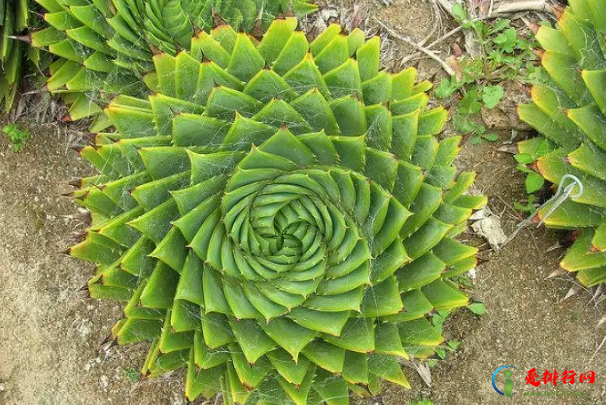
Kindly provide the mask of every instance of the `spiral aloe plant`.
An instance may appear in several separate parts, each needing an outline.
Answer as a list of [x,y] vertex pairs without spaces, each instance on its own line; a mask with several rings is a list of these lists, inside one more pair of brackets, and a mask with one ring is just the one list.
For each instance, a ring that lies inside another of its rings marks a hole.
[[15,41],[12,37],[20,34],[28,27],[28,12],[29,0],[0,0],[0,102],[4,101],[4,106],[7,111],[12,108],[16,93],[21,77],[27,48],[25,44],[19,41]]
[[[300,16],[313,12],[317,7],[301,0],[91,0],[37,0],[48,12],[43,15],[49,27],[32,34],[31,40],[35,47],[46,47],[53,54],[61,58],[51,69],[51,75],[47,85],[50,91],[61,93],[75,93],[66,100],[71,104],[69,119],[75,120],[101,113],[100,101],[104,101],[103,94],[121,94],[140,95],[140,72],[148,72],[153,69],[152,55],[160,52],[176,55],[180,49],[191,49],[194,33],[210,30],[218,20],[225,20],[237,30],[248,32],[257,27],[263,31],[278,13],[294,13]],[[103,119],[96,127],[101,129],[107,120]]]
[[525,160],[536,161],[535,168],[549,182],[559,185],[566,174],[576,176],[584,186],[581,196],[579,186],[575,186],[570,199],[553,210],[554,204],[549,205],[538,214],[547,226],[563,229],[580,229],[575,242],[561,263],[563,269],[576,273],[580,282],[588,287],[606,281],[606,52],[606,15],[603,2],[598,0],[571,0],[568,7],[559,18],[558,29],[542,26],[535,35],[543,48],[542,65],[552,80],[547,84],[534,86],[532,90],[532,104],[519,106],[519,116],[539,131],[543,136],[519,143],[519,150]]
[[366,39],[359,29],[346,36],[339,25],[332,25],[310,44],[303,32],[296,31],[297,19],[276,20],[259,43],[226,25],[193,39],[191,52],[154,55],[155,71],[145,78],[155,94],[146,99],[118,96],[105,111],[117,131],[97,134],[95,146],[85,146],[80,153],[101,171],[99,175],[83,179],[75,199],[92,213],[92,225],[84,240],[69,250],[71,255],[99,265],[88,285],[91,297],[126,301],[124,316],[112,330],[118,344],[153,341],[141,373],[153,376],[186,366],[186,396],[191,399],[223,392],[226,403],[269,404],[347,404],[349,392],[378,392],[381,379],[409,387],[399,361],[410,356],[425,358],[444,340],[428,318],[433,310],[450,310],[468,304],[468,297],[449,279],[476,266],[475,249],[456,241],[473,209],[485,204],[485,198],[465,194],[475,174],[457,172],[452,163],[459,151],[459,137],[436,140],[448,113],[443,108],[427,109],[429,82],[415,84],[416,71],[412,68],[396,74],[380,71],[380,38]]

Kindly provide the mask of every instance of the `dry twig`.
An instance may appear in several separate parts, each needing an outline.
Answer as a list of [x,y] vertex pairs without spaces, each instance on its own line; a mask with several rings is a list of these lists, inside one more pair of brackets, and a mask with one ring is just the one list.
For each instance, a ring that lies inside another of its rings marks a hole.
[[[527,11],[543,12],[547,13],[554,14],[554,10],[546,0],[526,0],[522,1],[506,2],[498,6],[496,9],[491,5],[492,12],[481,18],[492,19],[504,15]],[[433,0],[436,2],[449,14],[454,18],[456,18],[453,12],[453,7],[456,2],[453,0]]]
[[[492,1],[489,11],[487,15],[471,19],[470,22],[476,22],[486,20],[493,19],[507,15],[525,11],[543,12],[551,14],[555,13],[553,8],[545,0],[534,0],[530,1],[519,1],[511,3],[502,4],[495,10]],[[430,50],[438,44],[463,30],[463,26],[459,26],[446,33],[425,47],[426,49]],[[451,17],[456,18],[452,11],[452,7],[455,3],[451,0],[434,0],[434,2],[447,12]],[[421,57],[423,53],[419,52],[408,56],[402,60],[402,64]],[[420,46],[425,44],[421,41]]]
[[455,73],[453,69],[443,60],[434,52],[416,43],[409,38],[399,34],[379,20],[376,22],[389,33],[389,35],[411,46],[425,54],[440,64],[445,71],[450,75],[454,75]]

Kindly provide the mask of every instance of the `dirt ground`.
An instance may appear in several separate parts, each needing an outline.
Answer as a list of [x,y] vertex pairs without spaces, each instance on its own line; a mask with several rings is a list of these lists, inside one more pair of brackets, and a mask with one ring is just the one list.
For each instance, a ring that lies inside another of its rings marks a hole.
[[[76,206],[61,194],[71,190],[66,181],[90,173],[90,168],[68,146],[68,136],[54,124],[29,128],[34,136],[22,153],[11,152],[4,135],[0,139],[0,405],[84,405],[113,404],[184,405],[182,376],[178,373],[157,380],[134,382],[129,379],[131,372],[140,368],[146,351],[144,345],[102,350],[101,345],[120,313],[119,305],[87,299],[80,290],[92,271],[92,267],[61,254],[82,230],[73,216],[78,214]],[[432,387],[426,386],[413,370],[406,370],[414,389],[406,392],[388,385],[382,397],[355,401],[359,404],[399,405],[430,398],[436,405],[476,405],[509,403],[532,404],[597,404],[606,402],[606,349],[595,352],[606,333],[606,327],[596,327],[604,309],[590,304],[591,294],[585,290],[563,301],[572,283],[568,277],[545,279],[555,269],[564,249],[550,249],[564,236],[541,228],[523,231],[502,251],[494,252],[478,238],[470,236],[470,243],[482,246],[481,258],[486,261],[477,269],[473,298],[484,302],[489,311],[481,316],[460,310],[445,326],[447,338],[463,340],[462,347],[432,369]],[[461,169],[478,171],[477,187],[489,198],[490,209],[501,215],[506,233],[510,233],[521,216],[512,209],[513,203],[524,199],[523,178],[515,169],[512,155],[497,151],[510,136],[504,132],[499,142],[464,146],[458,165]],[[388,8],[368,0],[363,4],[372,14],[399,32],[416,40],[423,38],[435,23],[429,3],[422,0],[396,0]],[[542,384],[538,389],[524,384],[524,375],[534,366],[541,375],[546,370],[596,371],[596,384],[557,385],[559,391],[568,389],[588,393],[585,398],[528,398],[522,393],[552,391]],[[514,365],[514,398],[503,398],[492,389],[491,378],[493,372],[502,365]],[[435,64],[424,60],[420,65],[425,77],[431,77],[440,70]],[[340,6],[349,9],[354,1],[342,0]]]

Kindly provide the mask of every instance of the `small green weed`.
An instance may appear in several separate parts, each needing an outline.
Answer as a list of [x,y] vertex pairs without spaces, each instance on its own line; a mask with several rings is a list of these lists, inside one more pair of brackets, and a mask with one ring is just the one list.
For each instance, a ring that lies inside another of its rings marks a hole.
[[473,313],[477,315],[482,315],[486,313],[486,308],[484,304],[480,302],[476,302],[478,303],[473,303],[468,306],[468,309]]
[[30,139],[31,135],[29,131],[25,129],[21,129],[17,124],[4,125],[3,130],[4,134],[8,137],[13,151],[18,152],[22,150],[29,139]]
[[519,211],[529,213],[529,214],[534,212],[536,208],[534,204],[537,197],[533,194],[529,194],[528,197],[527,203],[518,202],[514,202],[514,208]]
[[140,372],[133,368],[126,368],[122,370],[124,374],[130,382],[134,384],[135,383],[140,380]]
[[511,26],[511,21],[507,19],[498,19],[491,23],[480,20],[469,19],[467,11],[459,4],[455,4],[453,11],[459,23],[465,29],[470,29],[474,31],[481,47],[482,56],[475,59],[465,55],[460,61],[461,71],[460,77],[454,76],[443,79],[436,88],[435,93],[436,98],[445,99],[453,97],[458,91],[462,96],[453,114],[453,124],[457,132],[471,135],[470,141],[473,145],[480,143],[484,140],[494,142],[499,138],[495,132],[489,132],[479,117],[482,108],[493,109],[498,105],[505,93],[504,89],[500,83],[511,80],[516,80],[525,83],[533,82],[538,74],[537,69],[534,64],[536,57],[532,50],[534,42],[519,36],[517,30]]
[[[425,362],[431,367],[434,367],[439,361],[447,359],[450,354],[458,350],[462,343],[460,340],[452,339],[454,340],[448,340],[445,345],[440,346],[435,349],[436,358],[429,359]],[[450,311],[437,311],[432,315],[431,319],[433,327],[442,335],[443,325],[450,315]],[[486,311],[485,304],[478,302],[468,305],[467,308],[476,315],[483,315]]]
[[459,348],[462,343],[460,340],[449,340],[448,342],[447,340],[447,345],[436,348],[436,354],[440,360],[444,360],[448,357],[449,353],[453,353],[454,352]]
[[[427,361],[430,367],[436,366],[438,359],[443,360],[447,358],[448,354],[453,352],[457,350],[460,346],[462,342],[458,340],[451,340],[446,342],[448,344],[436,348],[437,359],[430,359]],[[443,329],[443,324],[450,315],[450,311],[438,311],[432,315],[432,321],[433,327],[437,329],[441,334]]]
[[544,138],[534,138],[533,142],[535,143],[532,154],[530,153],[520,153],[513,156],[518,164],[516,167],[519,171],[526,174],[525,185],[526,192],[528,195],[528,205],[524,206],[518,203],[515,208],[523,211],[530,212],[534,211],[534,204],[536,197],[532,194],[540,190],[545,185],[545,179],[540,174],[528,167],[551,150],[552,146],[550,141]]

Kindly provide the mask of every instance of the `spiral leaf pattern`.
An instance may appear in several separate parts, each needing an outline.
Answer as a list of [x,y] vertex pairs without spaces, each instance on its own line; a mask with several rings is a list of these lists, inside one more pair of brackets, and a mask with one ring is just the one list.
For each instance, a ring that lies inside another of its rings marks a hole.
[[65,120],[77,120],[92,116],[98,117],[92,130],[104,130],[109,123],[98,104],[106,103],[104,95],[127,94],[138,96],[144,93],[145,88],[141,86],[140,74],[154,70],[152,56],[159,52],[175,55],[182,49],[191,49],[194,34],[201,31],[210,31],[218,21],[226,21],[237,31],[264,31],[279,13],[294,14],[301,17],[315,11],[318,7],[303,0],[108,0],[96,1],[70,0],[37,0],[47,11],[43,16],[48,26],[31,34],[31,39],[33,46],[44,48],[60,58],[51,66],[47,89],[58,94],[71,93],[64,99],[70,106],[69,116]]
[[550,182],[558,186],[566,175],[574,175],[584,185],[582,194],[579,186],[574,186],[570,198],[557,207],[551,203],[538,213],[547,226],[559,229],[580,229],[575,241],[560,265],[563,269],[575,273],[582,284],[589,287],[606,282],[606,134],[606,47],[606,16],[603,11],[604,5],[601,0],[573,1],[559,17],[558,28],[541,27],[535,35],[543,48],[541,63],[549,78],[547,83],[534,86],[531,93],[533,103],[520,106],[518,111],[521,118],[539,131],[542,136],[519,143],[519,149],[522,159],[527,162],[534,162],[533,167],[540,175]]
[[485,203],[484,197],[464,195],[475,175],[457,172],[452,163],[458,153],[459,137],[436,140],[447,115],[443,108],[427,109],[429,82],[415,83],[416,71],[412,68],[396,74],[380,71],[380,38],[366,40],[360,29],[344,35],[340,26],[332,25],[310,44],[293,19],[276,20],[260,42],[225,25],[197,36],[192,51],[154,56],[155,71],[145,78],[154,94],[145,100],[120,95],[105,111],[117,131],[97,134],[96,145],[83,148],[80,153],[101,171],[99,175],[84,179],[75,199],[92,212],[92,225],[84,241],[69,250],[73,256],[98,263],[96,276],[88,283],[91,297],[125,300],[124,317],[112,330],[119,344],[153,341],[142,373],[153,376],[187,366],[186,395],[191,399],[223,392],[228,403],[301,404],[347,404],[349,391],[378,393],[381,379],[409,387],[398,360],[431,356],[444,339],[427,317],[433,310],[450,310],[468,304],[468,297],[449,279],[476,266],[475,249],[455,240],[472,211]]

